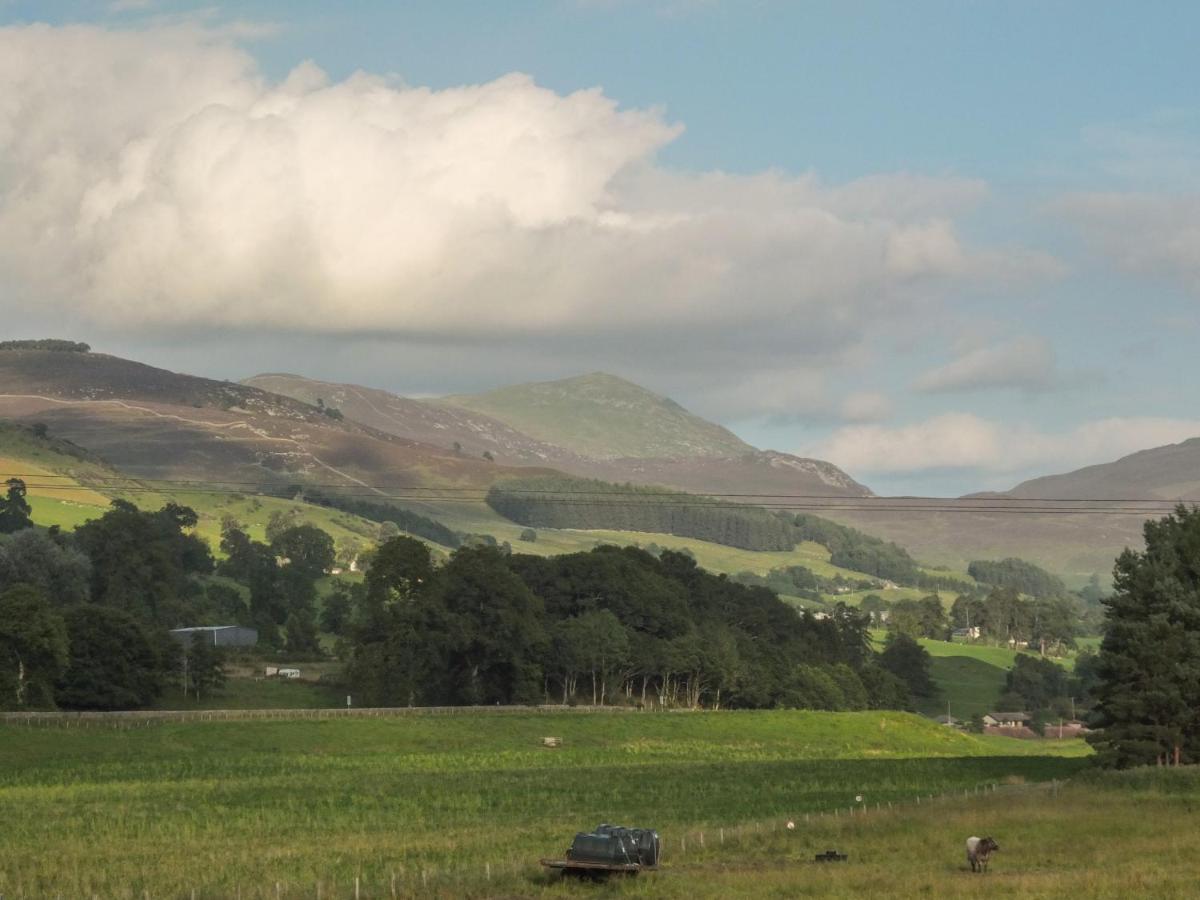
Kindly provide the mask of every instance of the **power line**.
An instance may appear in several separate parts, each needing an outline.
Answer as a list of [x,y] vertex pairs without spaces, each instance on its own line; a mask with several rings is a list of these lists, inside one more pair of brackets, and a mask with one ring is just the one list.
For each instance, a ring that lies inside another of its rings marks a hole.
[[[578,499],[551,491],[530,491],[538,496],[532,502],[539,505],[628,508],[789,511],[882,513],[977,513],[995,515],[1075,516],[1080,515],[1125,516],[1153,516],[1169,512],[1169,508],[1161,505],[1063,507],[1059,506],[951,505],[944,501],[926,504],[894,503],[875,505],[865,501],[888,500],[892,498],[853,498],[856,502],[814,502],[801,498],[789,503],[786,497],[777,497],[771,502],[753,504],[732,502],[706,501],[683,494],[640,494],[636,492],[591,492],[592,499]],[[206,486],[201,482],[163,482],[165,487],[134,486],[116,483],[93,485],[78,483],[69,485],[26,482],[26,488],[51,492],[74,492],[82,489],[102,489],[121,494],[201,494],[219,496],[240,496],[249,492],[233,488]],[[370,499],[382,504],[388,501],[433,504],[457,503],[477,505],[487,502],[487,492],[476,489],[454,489],[459,491],[474,490],[474,495],[385,494],[372,490],[341,490],[337,497],[349,499]],[[313,504],[338,509],[336,505],[313,500]],[[648,497],[676,497],[681,499],[642,500]],[[1174,501],[1149,501],[1154,503],[1174,505]],[[607,499],[614,496],[625,496],[631,499]],[[0,478],[21,477],[0,474]],[[1081,502],[1064,499],[1056,502]]]
[[[675,490],[626,489],[618,487],[612,490],[586,490],[510,487],[499,484],[498,488],[507,494],[604,497],[618,496],[684,498],[699,505],[712,505],[703,502],[703,498],[728,499],[801,500],[819,502],[851,502],[857,504],[882,504],[888,509],[923,508],[929,507],[900,507],[898,503],[953,505],[955,509],[967,504],[989,504],[989,506],[970,506],[965,508],[978,509],[998,508],[994,504],[1082,503],[1133,504],[1137,506],[1173,507],[1181,503],[1196,502],[1183,499],[1139,498],[1064,498],[1042,497],[941,497],[914,495],[870,496],[846,494],[737,493],[707,492],[696,494]],[[171,479],[134,476],[80,476],[52,473],[0,473],[0,479],[15,478],[70,479],[85,487],[95,484],[117,490],[129,482],[160,484],[178,489],[199,492],[217,486],[230,486],[229,493],[241,493],[231,486],[244,486],[262,489],[270,486],[261,481],[243,481],[228,479]],[[337,488],[340,496],[380,496],[377,491],[392,490],[454,494],[486,495],[490,488],[415,485],[399,483],[365,483],[347,478],[348,482],[373,493],[347,491],[347,482],[295,482],[302,489]],[[758,504],[735,504],[743,508]],[[54,485],[38,485],[51,489]]]

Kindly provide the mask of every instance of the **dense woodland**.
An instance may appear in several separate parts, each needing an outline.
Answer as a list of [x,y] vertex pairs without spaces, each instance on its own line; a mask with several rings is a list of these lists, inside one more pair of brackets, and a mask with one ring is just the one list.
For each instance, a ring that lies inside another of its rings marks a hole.
[[793,550],[798,540],[788,521],[761,509],[660,488],[612,483],[589,479],[548,476],[504,481],[488,490],[487,505],[510,520],[536,528],[569,528],[630,531],[672,534],[755,551]]
[[[221,654],[200,642],[185,646],[166,634],[172,626],[245,623],[260,630],[260,654],[322,657],[321,633],[336,636],[350,690],[365,704],[593,703],[672,707],[906,708],[937,693],[919,637],[942,637],[952,627],[978,627],[991,639],[1028,641],[1037,649],[1068,644],[1079,627],[1078,608],[1092,594],[1067,595],[1050,575],[1013,559],[972,565],[978,576],[997,583],[960,594],[948,613],[937,594],[887,605],[889,637],[877,653],[867,632],[881,608],[867,596],[858,610],[838,603],[821,616],[798,610],[775,593],[782,581],[809,590],[818,580],[797,566],[751,584],[703,571],[688,554],[602,546],[589,552],[542,558],[472,542],[437,564],[426,545],[409,536],[392,536],[368,555],[364,582],[339,585],[318,604],[317,584],[336,562],[332,538],[313,525],[273,519],[265,542],[255,540],[234,520],[224,522],[220,561],[195,533],[196,513],[175,503],[147,512],[121,500],[70,535],[33,526],[23,482],[11,478],[0,500],[0,709],[127,709],[152,705],[171,679],[199,697],[220,687]],[[1115,594],[1100,599],[1108,621],[1100,654],[1080,654],[1072,676],[1046,658],[1019,656],[998,705],[1063,716],[1069,698],[1095,703],[1096,742],[1102,762],[1122,766],[1172,759],[1195,761],[1200,745],[1200,511],[1180,507],[1172,516],[1146,524],[1146,551],[1123,553],[1116,565]]]
[[187,690],[203,695],[220,683],[220,657],[209,646],[183,646],[166,635],[169,628],[202,624],[245,624],[259,629],[261,652],[321,656],[320,632],[337,635],[350,687],[364,703],[399,704],[566,702],[718,707],[905,708],[929,685],[925,652],[877,654],[870,648],[869,617],[841,605],[823,620],[798,611],[766,588],[743,585],[701,570],[687,554],[611,547],[548,559],[510,553],[492,546],[465,546],[437,566],[425,544],[406,536],[390,538],[368,555],[365,582],[339,586],[318,605],[316,584],[336,561],[331,537],[312,525],[272,522],[266,543],[254,540],[233,520],[224,522],[220,561],[194,532],[195,512],[172,503],[153,513],[116,500],[108,512],[70,535],[32,527],[23,484],[14,479],[0,505],[0,708],[138,708],[153,703],[169,680],[188,678]]
[[387,503],[370,501],[331,492],[326,492],[310,489],[303,489],[303,496],[306,502],[337,509],[377,523],[393,523],[401,530],[451,548],[462,546],[464,536],[435,520],[406,509]]
[[347,630],[350,684],[365,703],[399,705],[547,702],[618,703],[675,707],[799,707],[825,709],[904,708],[912,703],[904,667],[895,673],[871,650],[867,618],[844,605],[823,620],[798,611],[766,589],[746,586],[702,570],[686,555],[665,551],[659,558],[636,548],[599,547],[589,552],[546,558],[504,553],[493,547],[460,548],[442,567],[434,567],[425,546],[402,536],[380,546],[357,596]]

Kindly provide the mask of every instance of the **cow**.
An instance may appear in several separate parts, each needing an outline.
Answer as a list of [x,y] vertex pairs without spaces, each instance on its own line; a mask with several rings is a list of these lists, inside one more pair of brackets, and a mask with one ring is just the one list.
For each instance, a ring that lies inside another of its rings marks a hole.
[[986,872],[990,855],[1000,849],[998,843],[990,837],[981,838],[972,836],[966,840],[966,851],[967,859],[973,872]]

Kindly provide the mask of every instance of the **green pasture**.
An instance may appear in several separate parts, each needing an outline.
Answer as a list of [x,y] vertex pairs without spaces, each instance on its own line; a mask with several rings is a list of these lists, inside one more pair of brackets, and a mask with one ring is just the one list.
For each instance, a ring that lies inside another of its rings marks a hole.
[[918,707],[923,714],[934,716],[950,713],[957,719],[968,719],[977,714],[982,714],[995,709],[997,699],[1004,689],[1007,670],[968,656],[935,656],[931,663],[931,675],[941,691],[940,697],[930,700],[923,700]]
[[[313,897],[319,882],[327,896],[349,897],[355,876],[371,886],[365,896],[384,897],[394,875],[404,894],[523,896],[535,891],[578,891],[582,886],[546,886],[536,864],[537,857],[560,853],[575,831],[607,820],[655,826],[664,834],[673,866],[704,862],[675,847],[697,831],[734,836],[778,826],[783,820],[864,805],[915,804],[916,798],[1069,777],[1088,765],[1079,742],[1050,745],[968,736],[901,713],[733,712],[667,713],[494,711],[352,719],[159,723],[137,728],[0,725],[0,893],[7,897],[188,897],[276,897]],[[562,737],[562,748],[544,749],[541,738]],[[433,879],[427,892],[416,887],[422,872]]]
[[[1193,848],[1200,800],[1200,771],[1181,769],[1080,773],[1065,783],[1001,786],[997,791],[946,797],[922,804],[798,822],[794,832],[779,827],[699,849],[694,831],[686,853],[677,853],[660,872],[601,892],[522,873],[510,879],[507,895],[556,897],[615,896],[667,898],[888,898],[1020,898],[1024,900],[1059,900],[1064,897],[1098,900],[1184,900],[1195,897],[1200,868]],[[966,836],[992,835],[1000,845],[985,874],[972,874],[965,858]],[[816,864],[814,854],[835,847],[849,855],[846,863]],[[485,884],[461,895],[472,897],[497,896],[494,887]]]

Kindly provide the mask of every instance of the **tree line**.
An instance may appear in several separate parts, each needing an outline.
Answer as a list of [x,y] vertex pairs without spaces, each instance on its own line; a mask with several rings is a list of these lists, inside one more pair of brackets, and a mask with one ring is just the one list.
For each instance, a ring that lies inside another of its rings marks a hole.
[[236,624],[257,627],[262,646],[295,654],[320,655],[315,583],[334,562],[333,540],[312,525],[295,525],[276,532],[269,544],[253,540],[235,523],[228,521],[222,535],[223,558],[218,564],[206,542],[193,533],[199,518],[192,509],[169,502],[158,511],[142,511],[129,502],[115,499],[106,513],[69,533],[33,527],[23,482],[12,478],[0,503],[0,708],[130,709],[153,704],[169,683],[178,683],[189,692],[204,693],[220,682],[220,653],[199,641],[185,646],[168,634],[173,627]]
[[548,558],[506,553],[491,547],[461,547],[443,566],[435,566],[425,545],[400,536],[378,547],[362,585],[355,588],[343,633],[349,686],[362,703],[386,705],[471,704],[556,702],[716,708],[793,707],[828,709],[909,708],[913,697],[904,666],[889,668],[887,655],[872,650],[866,617],[843,605],[823,619],[796,610],[768,589],[743,585],[700,569],[687,555],[664,550],[658,558],[639,548],[602,546],[586,552]]
[[688,537],[748,550],[773,551],[794,549],[797,540],[788,522],[760,508],[737,506],[726,501],[659,488],[557,476],[505,480],[491,487],[485,500],[498,514],[522,525],[533,527],[652,532]]
[[86,353],[91,351],[90,345],[85,343],[59,339],[28,339],[24,340],[14,340],[0,341],[0,351],[11,350],[45,350],[49,351]]
[[456,548],[462,545],[464,536],[438,521],[389,503],[377,502],[306,488],[303,492],[303,498],[306,502],[343,511],[380,524],[391,522],[404,531],[450,548]]

